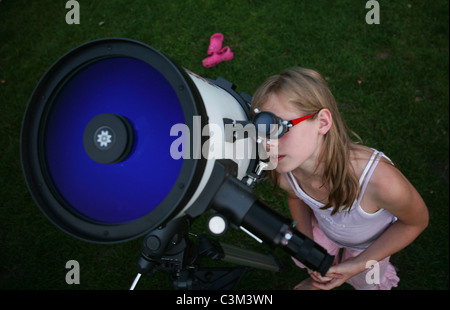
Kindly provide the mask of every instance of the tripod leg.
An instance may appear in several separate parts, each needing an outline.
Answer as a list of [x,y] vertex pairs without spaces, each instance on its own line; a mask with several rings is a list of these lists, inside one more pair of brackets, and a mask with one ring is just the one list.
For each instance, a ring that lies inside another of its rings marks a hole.
[[141,273],[138,273],[130,288],[130,290],[134,290],[137,284],[140,279],[141,275]]
[[232,263],[245,266],[277,272],[281,271],[281,265],[273,256],[259,253],[250,250],[244,249],[214,240],[209,239],[203,235],[199,235],[199,254],[200,256],[204,255],[216,260],[221,260]]
[[250,250],[244,249],[224,243],[220,243],[224,253],[223,261],[224,261],[252,267],[271,271],[278,272],[282,269],[280,265],[273,256],[261,254]]
[[248,267],[220,268],[221,267],[209,268],[200,268],[196,270],[183,270],[173,281],[175,289],[188,290],[230,290],[234,289],[245,273],[252,269]]

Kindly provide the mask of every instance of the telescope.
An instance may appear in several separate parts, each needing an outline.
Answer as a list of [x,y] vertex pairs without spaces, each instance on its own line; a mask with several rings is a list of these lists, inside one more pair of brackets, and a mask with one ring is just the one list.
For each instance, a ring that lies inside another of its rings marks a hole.
[[[259,183],[268,167],[261,152],[260,141],[251,129],[253,124],[250,109],[251,96],[245,93],[237,94],[235,85],[221,77],[214,80],[201,77],[180,66],[156,49],[137,41],[121,38],[105,38],[86,43],[70,51],[54,63],[42,77],[31,96],[23,120],[21,134],[21,162],[28,189],[35,202],[48,219],[66,233],[88,242],[109,244],[127,241],[145,236],[138,266],[139,276],[154,268],[161,268],[170,256],[177,274],[192,268],[193,260],[186,262],[186,249],[193,249],[188,237],[190,223],[209,210],[214,214],[208,222],[210,233],[221,236],[229,225],[242,229],[256,239],[275,247],[280,247],[310,268],[324,275],[334,259],[321,247],[295,229],[294,223],[270,208],[253,193],[254,186]],[[266,259],[229,245],[211,245],[207,238],[199,238],[201,244],[196,249],[215,249],[209,252],[249,265],[274,265]],[[191,273],[183,280],[175,279],[178,288],[221,288],[230,286],[211,284],[207,278],[194,280]]]

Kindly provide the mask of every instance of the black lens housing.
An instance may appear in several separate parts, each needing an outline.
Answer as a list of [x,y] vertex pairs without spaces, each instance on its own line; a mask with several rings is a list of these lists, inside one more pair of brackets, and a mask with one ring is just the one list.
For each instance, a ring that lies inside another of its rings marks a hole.
[[260,138],[274,139],[278,139],[282,137],[288,130],[287,123],[280,118],[274,114],[270,112],[265,111],[257,113],[254,117],[252,121]]

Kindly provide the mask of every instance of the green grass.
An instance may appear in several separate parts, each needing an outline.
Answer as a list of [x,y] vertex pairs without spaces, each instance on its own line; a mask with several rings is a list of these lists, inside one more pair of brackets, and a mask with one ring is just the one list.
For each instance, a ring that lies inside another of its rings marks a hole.
[[[237,85],[239,92],[253,93],[265,78],[293,66],[314,67],[326,77],[348,125],[362,137],[365,143],[386,153],[400,168],[422,195],[430,210],[430,226],[415,242],[392,258],[401,279],[398,289],[448,289],[449,214],[448,177],[448,104],[449,100],[448,1],[392,1],[380,0],[381,23],[376,25],[365,24],[365,1],[343,0],[339,1],[249,0],[209,1],[203,0],[171,1],[81,1],[81,25],[67,25],[65,21],[65,1],[42,1],[4,0],[0,2],[0,131],[0,289],[127,289],[134,278],[141,239],[117,245],[100,245],[87,243],[64,234],[43,216],[29,194],[22,175],[19,152],[19,141],[21,122],[30,95],[42,75],[59,57],[80,44],[103,37],[125,37],[141,41],[159,50],[184,67],[202,76],[214,79],[221,76]],[[306,276],[305,272],[291,265],[290,269],[278,274],[255,269],[239,283],[239,289],[290,289]],[[215,31],[225,34],[224,44],[229,45],[235,54],[234,60],[209,69],[201,66],[211,36]],[[268,184],[262,184],[256,191],[262,198],[279,211],[288,215],[286,199],[275,195]],[[260,251],[267,250],[241,232],[232,230],[222,238],[225,242]],[[81,268],[81,284],[69,286],[65,282],[65,263],[72,258],[79,261]],[[171,289],[166,273],[162,272],[152,277],[144,277],[138,289]],[[193,232],[204,233],[204,218],[193,224]],[[289,264],[289,257],[280,249],[275,249],[275,255]]]

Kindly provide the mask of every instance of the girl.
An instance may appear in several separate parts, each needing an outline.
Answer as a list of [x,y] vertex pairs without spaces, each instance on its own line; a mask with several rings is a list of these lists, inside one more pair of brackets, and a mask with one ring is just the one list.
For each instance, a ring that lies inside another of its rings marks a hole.
[[[332,289],[347,282],[357,289],[390,289],[396,286],[399,280],[393,267],[389,262],[389,257],[409,245],[428,226],[428,211],[424,202],[413,186],[383,153],[355,143],[350,140],[338,110],[335,100],[322,76],[312,69],[296,68],[271,77],[261,85],[254,95],[251,110],[270,112],[285,121],[296,120],[286,133],[279,138],[265,141],[267,152],[276,169],[271,171],[271,178],[277,185],[288,193],[288,203],[291,215],[298,224],[297,229],[327,249],[330,254],[337,258],[325,277],[313,271],[309,271],[311,276],[297,285],[294,289]],[[375,269],[369,274],[371,265]],[[298,260],[297,265],[304,267]]]

